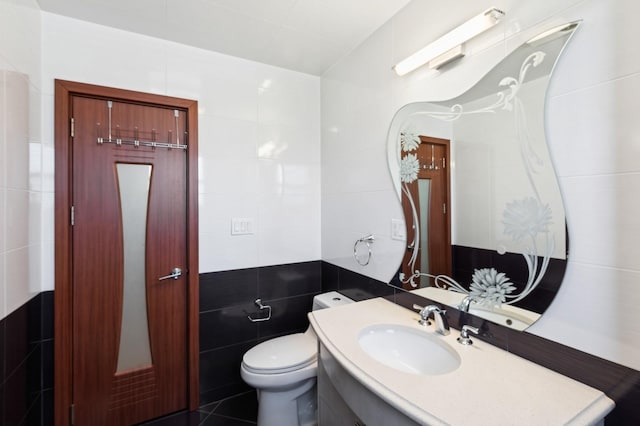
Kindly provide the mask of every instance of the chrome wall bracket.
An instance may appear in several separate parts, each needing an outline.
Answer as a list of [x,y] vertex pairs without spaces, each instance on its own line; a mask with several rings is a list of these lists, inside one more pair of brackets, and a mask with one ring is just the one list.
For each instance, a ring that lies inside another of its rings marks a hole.
[[254,301],[254,303],[258,309],[258,314],[259,314],[266,310],[267,312],[267,316],[253,317],[250,315],[247,316],[250,321],[253,322],[258,322],[267,321],[271,319],[271,309],[272,309],[270,305],[263,305],[261,299],[259,298]]

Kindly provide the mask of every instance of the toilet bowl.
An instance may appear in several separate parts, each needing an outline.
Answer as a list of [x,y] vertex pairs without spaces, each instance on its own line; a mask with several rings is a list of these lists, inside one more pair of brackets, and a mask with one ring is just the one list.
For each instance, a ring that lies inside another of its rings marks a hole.
[[[317,338],[310,325],[305,333],[298,333],[279,337],[263,342],[252,348],[244,354],[241,369],[241,376],[246,383],[257,389],[258,397],[258,426],[309,426],[316,425],[316,407]],[[336,291],[315,296],[313,302],[313,310],[333,307],[354,302]]]

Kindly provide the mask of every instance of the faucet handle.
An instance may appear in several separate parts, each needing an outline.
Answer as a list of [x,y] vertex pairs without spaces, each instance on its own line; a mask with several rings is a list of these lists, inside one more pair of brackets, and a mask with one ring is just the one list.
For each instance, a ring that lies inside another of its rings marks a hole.
[[458,343],[462,344],[463,345],[471,345],[474,343],[473,342],[469,336],[469,332],[471,332],[475,334],[479,334],[479,328],[468,325],[463,325],[462,327],[460,336],[457,339]]
[[421,318],[419,321],[420,324],[426,326],[430,326],[431,324],[429,320],[430,315],[432,314],[436,325],[436,331],[441,334],[446,336],[450,333],[450,329],[446,315],[446,310],[444,310],[435,305],[428,305],[425,307],[415,304],[414,303],[413,308],[420,311]]
[[429,314],[428,309],[430,307],[424,307],[417,304],[413,304],[413,309],[418,310],[421,317],[422,318],[418,321],[420,325],[428,326],[431,324],[428,319]]

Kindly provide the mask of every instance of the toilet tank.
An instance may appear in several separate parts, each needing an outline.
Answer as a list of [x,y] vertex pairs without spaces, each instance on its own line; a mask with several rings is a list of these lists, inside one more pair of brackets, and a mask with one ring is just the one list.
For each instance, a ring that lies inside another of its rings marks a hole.
[[315,310],[333,307],[347,304],[355,302],[351,299],[335,291],[319,294],[314,297],[313,302],[312,310]]

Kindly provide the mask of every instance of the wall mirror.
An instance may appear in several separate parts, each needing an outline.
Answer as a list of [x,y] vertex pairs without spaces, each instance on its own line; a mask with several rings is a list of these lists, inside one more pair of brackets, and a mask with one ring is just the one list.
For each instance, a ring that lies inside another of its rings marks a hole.
[[573,22],[550,29],[529,40],[507,56],[471,88],[458,97],[445,101],[412,103],[400,108],[392,121],[388,137],[388,163],[405,216],[406,230],[406,247],[396,282],[406,290],[512,328],[524,330],[544,312],[554,298],[564,276],[568,247],[564,206],[545,135],[544,114],[546,93],[553,69],[564,47],[580,23]]

